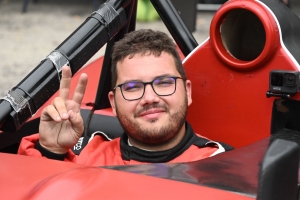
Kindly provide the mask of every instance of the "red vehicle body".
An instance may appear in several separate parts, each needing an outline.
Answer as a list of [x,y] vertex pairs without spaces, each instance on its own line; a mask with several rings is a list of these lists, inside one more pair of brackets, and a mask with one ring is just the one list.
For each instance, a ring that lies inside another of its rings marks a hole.
[[[177,34],[176,30],[170,30],[181,52],[188,79],[193,83],[193,103],[189,108],[187,120],[191,123],[195,131],[213,140],[221,141],[234,146],[235,150],[196,162],[172,164],[151,164],[128,166],[91,167],[58,161],[15,155],[17,147],[22,137],[38,132],[39,117],[44,106],[48,105],[58,94],[54,93],[37,111],[33,116],[20,126],[11,126],[11,118],[15,119],[13,109],[1,124],[3,130],[0,136],[0,171],[0,182],[1,199],[154,199],[298,199],[298,171],[299,147],[294,144],[300,141],[297,117],[300,96],[297,92],[292,94],[270,89],[272,85],[270,71],[275,70],[282,70],[286,73],[298,74],[300,67],[300,19],[278,0],[229,0],[216,13],[211,23],[210,36],[203,44],[196,45],[191,37],[185,40],[182,35]],[[120,131],[120,126],[103,97],[107,96],[105,92],[109,83],[106,68],[108,60],[105,56],[79,70],[73,77],[71,90],[73,90],[80,74],[84,72],[88,74],[89,81],[81,109],[86,124],[85,137],[97,130],[114,135]],[[166,19],[171,13],[159,13],[171,28],[174,21]],[[133,16],[137,1],[127,0],[124,5],[131,5]],[[131,17],[128,21],[127,31],[135,29]],[[152,0],[153,5],[157,8],[163,1]],[[179,18],[178,25],[182,22]],[[7,103],[2,99],[2,104]]]

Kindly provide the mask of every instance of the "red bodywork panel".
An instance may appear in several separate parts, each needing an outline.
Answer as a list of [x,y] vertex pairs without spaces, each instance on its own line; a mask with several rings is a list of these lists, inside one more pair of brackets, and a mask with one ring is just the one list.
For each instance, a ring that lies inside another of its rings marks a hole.
[[253,198],[226,191],[180,182],[147,176],[94,167],[79,165],[65,162],[36,158],[25,156],[15,155],[0,153],[0,159],[5,162],[0,162],[0,173],[1,185],[1,198],[6,199],[41,199],[45,200],[60,199],[70,199],[74,200],[79,199],[201,199],[206,200],[215,199],[230,200],[234,199],[245,200],[249,200]]

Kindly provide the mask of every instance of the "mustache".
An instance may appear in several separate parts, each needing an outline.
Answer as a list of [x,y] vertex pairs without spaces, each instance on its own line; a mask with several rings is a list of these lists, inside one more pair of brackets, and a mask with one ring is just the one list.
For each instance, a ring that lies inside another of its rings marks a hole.
[[152,104],[150,105],[146,105],[141,109],[136,112],[134,116],[135,117],[139,116],[141,113],[148,111],[148,110],[157,108],[162,109],[167,112],[168,112],[168,109],[166,105],[156,104]]

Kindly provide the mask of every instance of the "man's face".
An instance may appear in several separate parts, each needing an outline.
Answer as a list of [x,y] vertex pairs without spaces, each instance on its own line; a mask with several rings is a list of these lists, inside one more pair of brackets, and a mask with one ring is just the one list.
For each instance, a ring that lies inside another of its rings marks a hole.
[[[187,108],[191,103],[191,84],[189,80],[185,81],[181,79],[176,79],[176,92],[169,96],[158,96],[153,90],[150,84],[146,85],[144,96],[140,99],[132,101],[125,100],[122,95],[120,87],[116,88],[115,93],[111,92],[109,93],[109,97],[113,112],[118,118],[123,128],[128,135],[130,140],[143,144],[161,144],[169,141],[179,133],[185,133],[185,126],[184,126]],[[127,56],[122,62],[118,62],[117,67],[118,78],[116,85],[131,81],[136,81],[149,82],[158,77],[165,76],[181,76],[176,69],[174,59],[170,54],[163,52],[158,58],[153,55],[147,55],[142,56],[139,54],[130,59]]]

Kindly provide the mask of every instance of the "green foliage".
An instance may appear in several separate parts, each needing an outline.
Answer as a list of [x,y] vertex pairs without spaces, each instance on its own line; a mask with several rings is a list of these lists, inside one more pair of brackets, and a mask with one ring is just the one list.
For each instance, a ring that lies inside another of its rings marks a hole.
[[155,9],[151,3],[150,0],[138,0],[137,16],[137,20],[142,22],[146,22],[158,20],[159,18],[159,16]]

